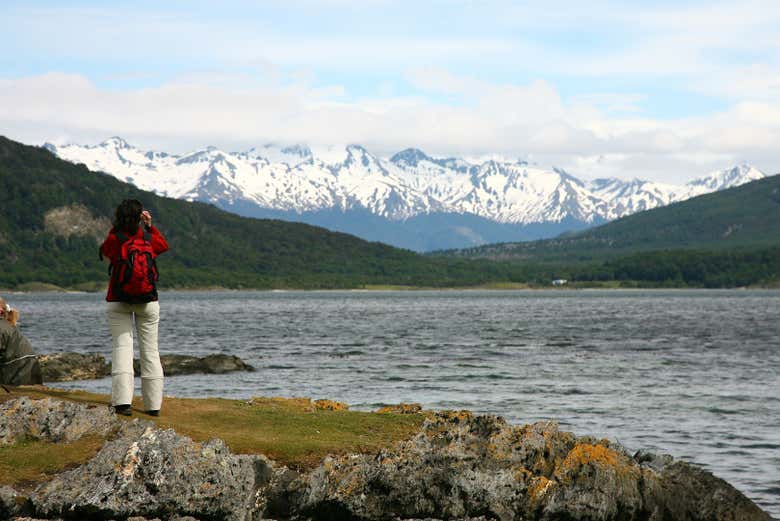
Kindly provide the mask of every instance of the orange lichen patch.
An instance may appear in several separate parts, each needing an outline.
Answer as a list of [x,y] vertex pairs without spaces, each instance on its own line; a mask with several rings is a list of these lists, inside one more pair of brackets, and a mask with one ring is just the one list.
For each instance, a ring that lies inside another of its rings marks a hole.
[[600,445],[578,444],[571,450],[564,461],[564,465],[568,467],[572,467],[576,465],[583,465],[593,463],[609,466],[617,466],[620,454],[610,448]]
[[325,399],[320,399],[313,402],[314,406],[318,410],[343,411],[350,409],[347,403],[341,402]]
[[527,490],[529,500],[536,503],[542,499],[548,490],[554,483],[554,482],[543,476],[539,476],[533,479]]
[[398,403],[400,404],[386,406],[379,409],[374,412],[384,414],[418,414],[422,413],[422,408],[421,404],[417,403]]
[[347,479],[339,483],[337,489],[336,494],[343,497],[349,497],[355,495],[355,493],[362,490],[363,482],[359,473],[355,472],[348,476]]
[[629,458],[613,449],[603,445],[595,444],[580,443],[575,446],[556,470],[564,475],[577,468],[586,465],[594,465],[619,474],[627,475],[639,475],[639,471],[637,467],[631,464]]
[[516,481],[520,482],[524,482],[533,477],[533,473],[523,466],[519,466],[513,469],[513,474]]
[[438,416],[444,419],[444,420],[456,423],[460,423],[468,421],[473,419],[474,415],[471,411],[463,410],[458,411],[448,410],[438,412]]

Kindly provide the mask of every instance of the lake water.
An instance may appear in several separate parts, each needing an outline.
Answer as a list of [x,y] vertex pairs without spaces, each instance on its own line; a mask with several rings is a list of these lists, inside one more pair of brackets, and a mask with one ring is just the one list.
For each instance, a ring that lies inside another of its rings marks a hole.
[[[369,410],[388,403],[419,402],[427,408],[463,408],[502,415],[515,424],[554,418],[565,430],[615,439],[632,451],[643,447],[700,464],[736,486],[777,518],[780,511],[780,292],[766,291],[503,291],[349,292],[165,292],[161,297],[161,352],[201,355],[218,352],[238,355],[257,368],[256,372],[214,376],[199,375],[167,378],[166,394],[185,396],[304,396],[342,400],[356,409]],[[101,294],[23,294],[6,296],[22,313],[23,331],[40,352],[70,351],[101,352],[110,358],[110,342]],[[108,379],[59,385],[109,393]]]

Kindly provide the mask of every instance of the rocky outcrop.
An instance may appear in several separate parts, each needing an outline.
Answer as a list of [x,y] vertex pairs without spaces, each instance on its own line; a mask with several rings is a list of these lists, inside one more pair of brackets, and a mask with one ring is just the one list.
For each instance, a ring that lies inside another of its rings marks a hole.
[[513,427],[498,417],[459,412],[428,413],[420,432],[411,439],[373,454],[354,454],[327,458],[311,472],[303,473],[275,465],[263,456],[233,455],[219,439],[200,444],[171,430],[161,430],[149,421],[120,421],[105,415],[107,409],[64,402],[18,398],[0,407],[0,429],[8,443],[31,437],[57,441],[76,440],[90,422],[107,435],[107,441],[95,457],[77,468],[64,472],[22,496],[9,487],[0,487],[0,519],[22,514],[44,519],[156,519],[236,520],[277,519],[417,521],[557,520],[652,521],[771,521],[769,516],[727,483],[694,465],[642,451],[632,455],[616,443],[561,431],[553,421]]
[[115,415],[105,406],[100,407],[48,398],[36,400],[23,396],[0,404],[0,446],[7,445],[30,439],[55,442],[73,442],[87,435],[107,436],[117,428],[119,423]]
[[94,238],[98,244],[105,238],[106,233],[111,227],[111,220],[104,216],[100,216],[94,217],[91,213],[85,206],[78,204],[54,208],[47,211],[44,215],[44,225],[45,231],[58,236],[69,237],[72,235],[81,236],[90,236]]
[[110,375],[111,366],[104,356],[96,353],[54,353],[56,354],[39,355],[39,361],[41,365],[44,382],[59,382],[102,378]]
[[62,473],[23,496],[10,487],[0,487],[0,520],[24,513],[47,519],[122,519],[132,516],[163,517],[194,515],[199,518],[249,520],[255,505],[255,491],[267,483],[272,473],[272,463],[263,456],[233,455],[220,439],[199,444],[171,430],[161,430],[149,421],[121,421],[107,408],[50,399],[33,400],[24,396],[0,404],[0,446],[33,439],[37,440],[68,443],[87,435],[102,435],[108,440],[94,458],[77,468]]
[[[185,355],[177,355],[161,355],[161,362],[166,376],[173,376],[191,374],[221,374],[239,371],[254,371],[254,368],[236,356],[223,354],[218,354],[208,355],[204,357],[197,357]],[[139,360],[134,360],[134,370],[136,374],[140,374],[140,369]]]
[[220,439],[201,444],[170,430],[160,430],[150,423],[137,421],[125,423],[120,437],[106,443],[94,458],[77,469],[65,472],[34,491],[30,498],[35,514],[41,517],[66,517],[84,519],[109,519],[136,516],[169,518],[178,515],[187,515],[207,519],[251,520],[254,507],[255,490],[267,482],[271,474],[271,463],[261,456],[232,455]]
[[284,491],[289,511],[268,511],[274,517],[302,516],[323,519],[387,520],[395,517],[456,519],[482,516],[503,521],[522,519],[557,520],[770,520],[769,516],[727,483],[690,464],[645,454],[631,455],[614,443],[560,431],[554,422],[545,422],[522,426],[512,426],[495,416],[477,416],[465,412],[430,414],[419,434],[412,439],[372,455],[352,455],[327,459],[311,473],[293,480]]
[[23,500],[22,496],[19,496],[13,488],[0,485],[0,519],[10,519],[23,513],[22,507],[20,504]]
[[[57,353],[39,356],[44,382],[56,382],[103,378],[111,375],[111,365],[102,354],[95,353]],[[173,354],[160,356],[165,376],[172,376],[201,373],[206,374],[222,374],[235,371],[254,371],[253,367],[234,355],[216,354],[200,357]],[[134,362],[134,371],[140,375],[140,366],[137,358]]]

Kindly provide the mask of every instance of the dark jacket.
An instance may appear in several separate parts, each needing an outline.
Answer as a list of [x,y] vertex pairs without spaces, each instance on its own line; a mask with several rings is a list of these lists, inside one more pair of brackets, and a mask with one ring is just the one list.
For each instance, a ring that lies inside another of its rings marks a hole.
[[4,318],[0,318],[0,384],[13,385],[42,384],[42,376],[39,363],[30,343],[22,334],[17,327],[12,325]]

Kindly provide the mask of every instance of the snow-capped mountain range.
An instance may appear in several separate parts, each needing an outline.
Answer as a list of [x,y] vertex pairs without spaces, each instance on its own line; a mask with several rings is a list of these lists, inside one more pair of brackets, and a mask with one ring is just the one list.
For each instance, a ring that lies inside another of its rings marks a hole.
[[[211,147],[181,155],[139,150],[116,136],[96,145],[44,145],[64,160],[85,164],[91,170],[102,171],[145,190],[172,197],[207,202],[244,215],[283,218],[308,222],[419,250],[549,236],[571,228],[581,228],[765,177],[762,172],[747,164],[712,173],[680,186],[639,180],[601,179],[584,182],[557,168],[547,169],[526,162],[497,161],[471,162],[456,158],[434,158],[417,149],[407,149],[385,159],[374,155],[361,146],[311,148],[303,145],[287,146],[265,145],[242,152],[227,152]],[[438,224],[429,233],[450,235],[454,240],[443,240],[441,235],[423,241],[403,239],[410,234],[419,236],[421,231],[412,229],[430,227],[433,218]],[[486,234],[492,223],[506,231],[507,238],[494,229]],[[364,223],[349,225],[349,219],[364,219]],[[397,230],[388,237],[387,227],[395,226]],[[518,235],[518,230],[535,230],[537,231]]]

